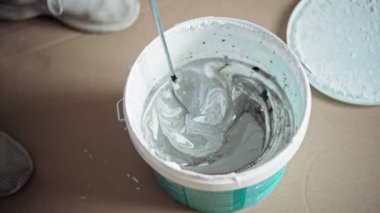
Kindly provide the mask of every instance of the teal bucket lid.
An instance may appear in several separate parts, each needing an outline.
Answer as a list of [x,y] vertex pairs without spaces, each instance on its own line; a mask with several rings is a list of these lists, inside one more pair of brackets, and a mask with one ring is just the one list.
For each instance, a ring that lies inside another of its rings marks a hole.
[[327,95],[337,100],[352,104],[365,105],[380,105],[380,0],[301,0],[292,13],[287,26],[287,43],[299,58],[305,68],[309,81],[314,88]]

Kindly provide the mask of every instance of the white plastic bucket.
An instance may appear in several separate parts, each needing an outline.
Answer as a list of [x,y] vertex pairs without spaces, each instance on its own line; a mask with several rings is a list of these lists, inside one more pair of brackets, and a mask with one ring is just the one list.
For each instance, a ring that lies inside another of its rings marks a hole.
[[175,67],[181,66],[192,60],[210,57],[225,57],[235,59],[262,67],[275,77],[284,90],[290,101],[294,114],[296,129],[295,135],[285,148],[277,153],[274,157],[259,165],[238,173],[232,173],[220,175],[207,175],[181,169],[177,164],[163,161],[153,154],[154,150],[149,149],[142,133],[141,124],[144,103],[153,86],[169,73],[161,43],[158,38],[154,39],[143,51],[138,57],[131,70],[125,88],[123,100],[123,109],[128,130],[135,148],[145,161],[155,170],[158,181],[173,198],[187,206],[205,212],[229,212],[238,210],[255,204],[270,193],[279,181],[285,170],[286,165],[300,147],[307,129],[311,107],[311,96],[308,82],[299,60],[287,46],[272,33],[252,23],[238,19],[215,17],[205,17],[184,22],[172,28],[165,33],[170,53]]

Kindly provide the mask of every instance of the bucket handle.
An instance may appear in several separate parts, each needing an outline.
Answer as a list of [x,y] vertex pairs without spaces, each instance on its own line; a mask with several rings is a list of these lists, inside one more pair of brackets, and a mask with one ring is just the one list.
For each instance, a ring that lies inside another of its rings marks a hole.
[[121,111],[122,104],[124,101],[124,100],[122,97],[119,101],[118,100],[116,104],[117,118],[119,122],[124,122],[125,120],[124,114],[122,110]]

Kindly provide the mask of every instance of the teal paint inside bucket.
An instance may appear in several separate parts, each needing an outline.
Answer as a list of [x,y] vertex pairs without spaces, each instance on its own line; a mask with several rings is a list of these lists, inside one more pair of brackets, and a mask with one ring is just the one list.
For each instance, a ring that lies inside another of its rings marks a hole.
[[199,190],[186,187],[176,183],[164,177],[157,172],[155,172],[155,176],[159,183],[172,198],[184,205],[190,208],[203,212],[207,212],[224,213],[237,211],[254,205],[270,194],[279,182],[285,171],[286,167],[282,167],[277,173],[261,182],[244,188],[227,191],[215,191],[217,192]]

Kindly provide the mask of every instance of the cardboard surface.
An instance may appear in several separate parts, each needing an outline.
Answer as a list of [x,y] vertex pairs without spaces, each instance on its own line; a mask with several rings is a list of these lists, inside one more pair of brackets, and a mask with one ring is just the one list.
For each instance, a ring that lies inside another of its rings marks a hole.
[[[122,123],[117,122],[115,104],[121,98],[129,68],[145,45],[156,36],[153,20],[146,1],[142,1],[142,10],[138,20],[131,28],[112,34],[98,35],[86,34],[69,29],[53,19],[39,18],[16,23],[0,22],[0,129],[9,133],[29,150],[35,163],[35,171],[31,180],[23,190],[11,197],[0,199],[0,213],[63,212],[79,213],[90,212],[193,212],[174,201],[162,190],[154,179],[151,170],[137,154]],[[360,107],[338,103],[313,90],[313,101],[310,125],[303,145],[289,165],[283,179],[273,193],[258,205],[242,212],[277,212],[281,213],[306,212],[360,212],[375,213],[380,212],[380,107]],[[158,0],[163,26],[167,28],[181,21],[204,16],[223,16],[239,18],[254,22],[268,29],[284,39],[287,19],[298,0],[206,0],[177,1],[173,0]],[[132,177],[138,178],[139,183],[135,182]]]

